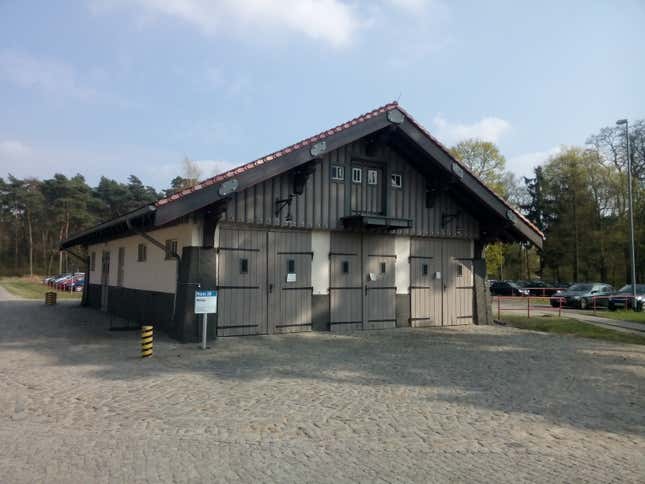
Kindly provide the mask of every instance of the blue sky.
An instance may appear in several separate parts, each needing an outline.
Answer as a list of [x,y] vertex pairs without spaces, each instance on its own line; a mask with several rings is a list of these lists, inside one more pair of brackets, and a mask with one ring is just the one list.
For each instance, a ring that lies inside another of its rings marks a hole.
[[512,171],[523,176],[563,145],[583,144],[587,136],[623,117],[645,118],[645,0],[596,1],[508,1],[374,0],[370,1],[318,0],[87,0],[51,2],[0,0],[0,175],[49,177],[56,172],[72,175],[80,171],[93,184],[103,175],[123,181],[130,173],[161,189],[180,171],[184,156],[200,162],[204,177],[258,157],[398,98],[403,106],[448,146],[465,137],[480,137],[498,143]]

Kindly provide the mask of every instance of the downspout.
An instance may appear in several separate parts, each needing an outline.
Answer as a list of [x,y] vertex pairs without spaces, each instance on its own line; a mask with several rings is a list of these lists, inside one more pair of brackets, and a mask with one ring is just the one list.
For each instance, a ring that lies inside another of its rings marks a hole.
[[136,227],[132,224],[131,219],[127,219],[126,222],[128,229],[133,231],[152,244],[164,251],[165,254],[175,259],[176,263],[176,278],[175,289],[173,297],[172,315],[172,319],[174,322],[176,309],[177,293],[179,285],[179,270],[181,262],[181,257],[175,253],[168,254],[165,244],[164,244],[150,236],[148,233]]

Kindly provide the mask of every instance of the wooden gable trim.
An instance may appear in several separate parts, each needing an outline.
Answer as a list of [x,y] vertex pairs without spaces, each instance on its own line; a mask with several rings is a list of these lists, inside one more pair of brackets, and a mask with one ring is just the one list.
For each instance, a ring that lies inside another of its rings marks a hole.
[[[247,188],[279,175],[302,164],[310,161],[315,158],[310,152],[311,146],[307,145],[282,156],[272,161],[246,171],[234,178],[239,182],[236,192],[240,192]],[[223,198],[219,193],[220,184],[216,184],[190,194],[180,199],[157,208],[155,219],[155,226],[163,225],[176,218],[211,204]],[[387,118],[387,113],[383,113],[342,131],[325,138],[327,148],[325,152],[329,152],[389,126],[392,122]]]

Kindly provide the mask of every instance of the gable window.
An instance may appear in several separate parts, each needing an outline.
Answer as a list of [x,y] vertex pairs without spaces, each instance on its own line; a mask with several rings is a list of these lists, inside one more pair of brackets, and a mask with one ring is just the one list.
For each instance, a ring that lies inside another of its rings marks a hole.
[[95,271],[96,269],[96,252],[92,252],[90,258],[90,271]]
[[171,259],[173,259],[177,252],[178,247],[176,239],[169,239],[165,241],[165,254],[166,252],[165,258],[166,260]]
[[243,274],[247,274],[248,272],[248,259],[244,258],[241,258],[240,261],[240,273]]
[[147,258],[147,246],[144,244],[139,244],[138,246],[137,261],[140,262],[145,262]]
[[352,182],[358,184],[362,183],[362,169],[360,168],[352,168]]
[[392,174],[391,179],[391,181],[392,187],[397,188],[402,188],[402,175],[400,174]]
[[371,170],[367,170],[367,183],[370,185],[376,185],[378,182],[378,174],[377,170],[373,170],[369,169]]
[[344,167],[337,165],[332,165],[331,168],[331,179],[337,181],[343,181],[344,179]]

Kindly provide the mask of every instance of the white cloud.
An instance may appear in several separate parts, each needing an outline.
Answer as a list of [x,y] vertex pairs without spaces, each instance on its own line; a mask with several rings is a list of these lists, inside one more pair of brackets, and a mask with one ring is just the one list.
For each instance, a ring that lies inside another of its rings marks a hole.
[[503,119],[495,117],[485,117],[478,121],[472,124],[454,123],[447,121],[442,115],[436,115],[432,122],[434,126],[433,133],[443,144],[448,145],[454,144],[465,139],[474,138],[480,139],[497,143],[501,137],[511,129],[510,123]]
[[85,85],[78,79],[78,75],[72,67],[65,63],[49,59],[39,58],[23,53],[3,48],[0,52],[0,79],[11,83],[23,88],[35,88],[49,95],[60,97],[71,97],[86,101],[96,99],[97,94],[94,89]]
[[424,10],[430,5],[431,1],[427,0],[388,0],[389,3],[398,8],[416,13]]
[[335,47],[341,47],[350,43],[353,36],[362,23],[361,16],[355,7],[341,0],[282,0],[278,2],[266,0],[136,0],[129,2],[122,0],[95,0],[92,4],[95,13],[121,7],[127,8],[136,3],[143,14],[149,16],[167,16],[179,19],[198,28],[205,35],[214,35],[226,30],[236,29],[241,32],[254,32],[258,30],[286,30],[325,42]]
[[546,162],[550,158],[558,154],[562,151],[562,147],[558,146],[542,151],[540,151],[525,153],[510,157],[507,161],[507,168],[518,176],[532,177],[534,168]]
[[6,159],[19,159],[28,157],[32,152],[32,147],[18,140],[10,139],[5,140],[0,140],[0,161],[4,161]]

